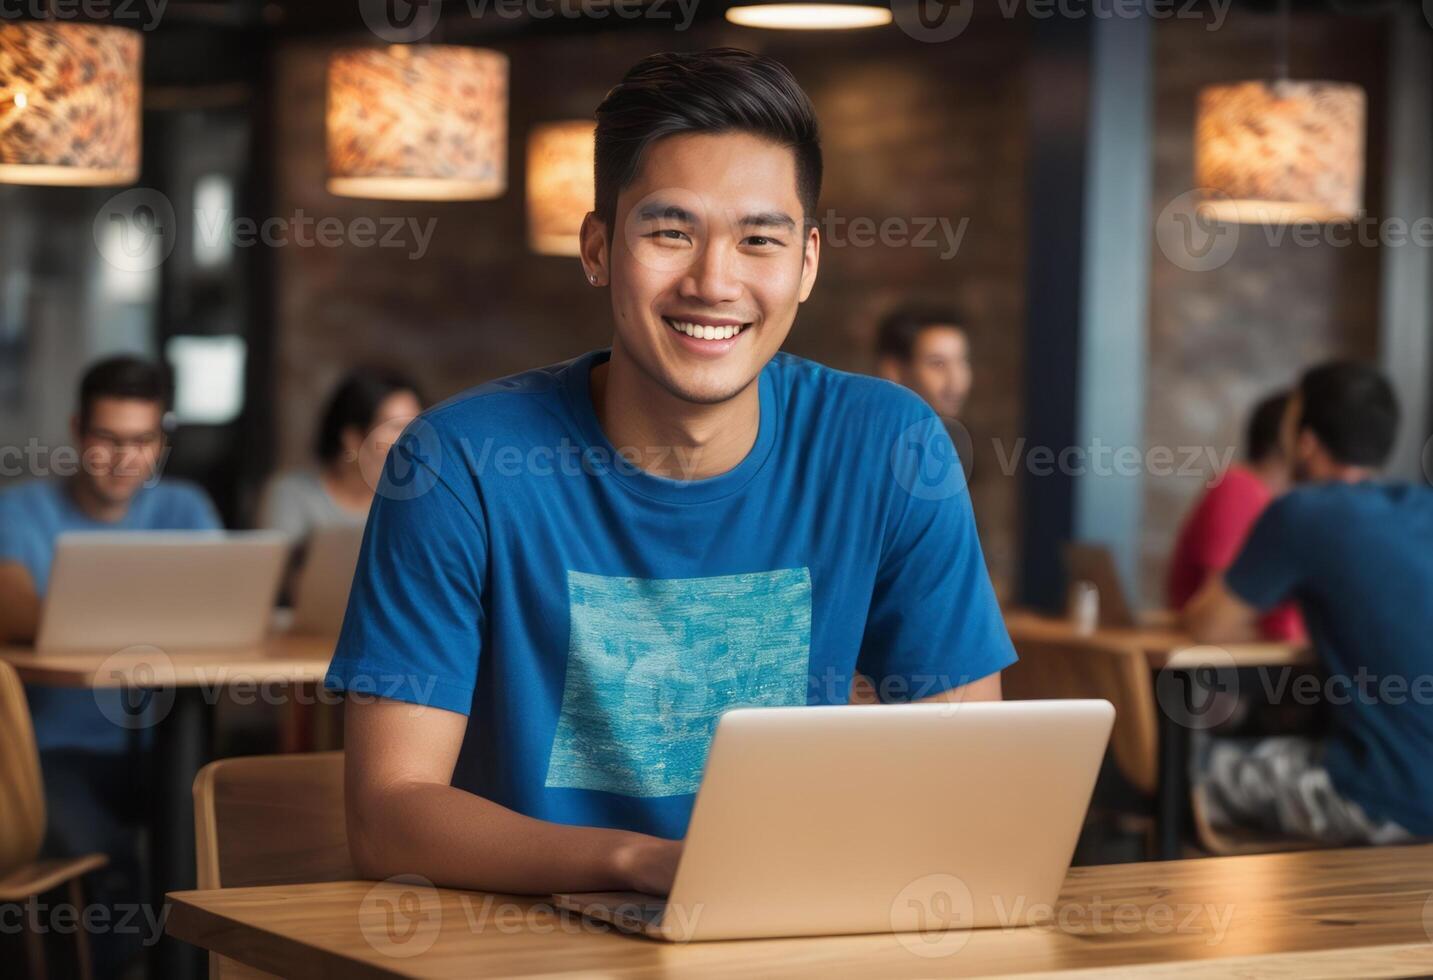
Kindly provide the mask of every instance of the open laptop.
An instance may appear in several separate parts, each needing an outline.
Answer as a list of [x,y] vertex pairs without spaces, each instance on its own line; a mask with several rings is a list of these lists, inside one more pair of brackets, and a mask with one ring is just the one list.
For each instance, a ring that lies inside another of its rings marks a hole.
[[553,896],[556,905],[660,940],[681,941],[895,932],[1027,924],[1033,910],[1053,905],[1066,875],[1111,731],[1115,709],[1103,699],[1046,701],[735,709],[724,714],[717,725],[671,892],[666,900],[635,893],[574,893]]
[[1068,582],[1089,581],[1097,587],[1099,598],[1099,625],[1108,628],[1125,628],[1137,626],[1137,622],[1112,554],[1108,548],[1102,545],[1067,541],[1064,546],[1063,553]]
[[114,650],[145,643],[169,650],[248,647],[259,644],[267,633],[290,541],[278,532],[136,532],[72,532],[59,535],[35,646],[48,652]]
[[303,562],[296,584],[292,629],[296,632],[317,635],[336,636],[340,629],[346,609],[349,592],[361,549],[364,527],[360,524],[319,527],[309,537],[304,551]]

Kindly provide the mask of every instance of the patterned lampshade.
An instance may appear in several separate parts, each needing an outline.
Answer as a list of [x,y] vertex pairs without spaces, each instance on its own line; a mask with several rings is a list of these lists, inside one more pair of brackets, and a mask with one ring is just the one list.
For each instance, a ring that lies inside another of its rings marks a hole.
[[133,183],[138,177],[140,164],[142,36],[138,31],[109,25],[46,21],[0,23],[0,182],[68,186],[107,186]]
[[383,48],[353,50],[335,54],[329,62],[327,123],[329,191],[340,196],[410,200],[473,200],[497,197],[506,190],[508,59],[501,53],[485,49],[442,45],[394,45]]
[[594,149],[595,123],[585,120],[572,120],[538,125],[530,133],[528,142],[527,187],[528,237],[530,248],[539,254],[569,256],[579,255],[579,233],[583,217],[594,207]]
[[1199,96],[1196,130],[1195,179],[1207,193],[1200,211],[1220,220],[1249,223],[1353,219],[1362,209],[1365,127],[1365,93],[1358,85],[1327,82],[1279,80],[1271,82],[1254,81],[1203,88]]

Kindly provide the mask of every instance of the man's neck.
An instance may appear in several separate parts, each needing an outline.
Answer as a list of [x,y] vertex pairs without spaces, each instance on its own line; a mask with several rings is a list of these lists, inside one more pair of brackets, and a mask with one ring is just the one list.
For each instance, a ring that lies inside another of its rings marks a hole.
[[614,345],[611,359],[592,368],[590,382],[593,406],[603,432],[621,455],[649,473],[673,479],[692,480],[714,477],[737,466],[754,447],[760,426],[759,383],[752,383],[732,398],[716,404],[696,404],[679,398],[654,381]]
[[95,521],[105,523],[116,523],[124,517],[129,508],[130,501],[115,502],[107,500],[95,492],[93,488],[79,478],[72,478],[67,481],[67,491],[72,501],[84,515]]

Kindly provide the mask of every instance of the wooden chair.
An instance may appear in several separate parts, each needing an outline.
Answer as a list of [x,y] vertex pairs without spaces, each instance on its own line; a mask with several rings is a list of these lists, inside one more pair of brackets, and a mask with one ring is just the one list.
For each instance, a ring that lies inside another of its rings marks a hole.
[[[342,751],[223,759],[207,765],[195,776],[197,886],[204,889],[334,881],[359,878],[349,855],[345,823]],[[263,972],[218,955],[210,955],[210,980],[271,977]]]
[[[92,854],[71,858],[40,860],[39,856],[46,824],[46,808],[42,776],[31,717],[21,681],[11,665],[0,661],[0,903],[21,903],[67,883],[69,901],[77,908],[84,908],[81,876],[108,863],[106,855]],[[48,976],[43,935],[27,928],[25,942],[30,975],[36,979]],[[87,979],[92,972],[88,938],[84,929],[74,930],[79,974]]]

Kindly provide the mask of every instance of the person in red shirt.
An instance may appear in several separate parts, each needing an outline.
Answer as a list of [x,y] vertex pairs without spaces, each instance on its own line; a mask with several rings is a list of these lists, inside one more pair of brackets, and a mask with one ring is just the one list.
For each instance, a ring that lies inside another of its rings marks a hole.
[[[1252,413],[1246,437],[1246,463],[1231,465],[1215,485],[1209,489],[1183,523],[1175,545],[1167,587],[1167,599],[1172,609],[1182,609],[1211,575],[1225,570],[1238,554],[1251,528],[1270,501],[1286,489],[1290,479],[1289,466],[1280,445],[1279,428],[1289,396],[1282,392],[1264,399]],[[1260,635],[1271,641],[1299,642],[1305,639],[1304,625],[1294,603],[1275,608],[1260,619]]]

